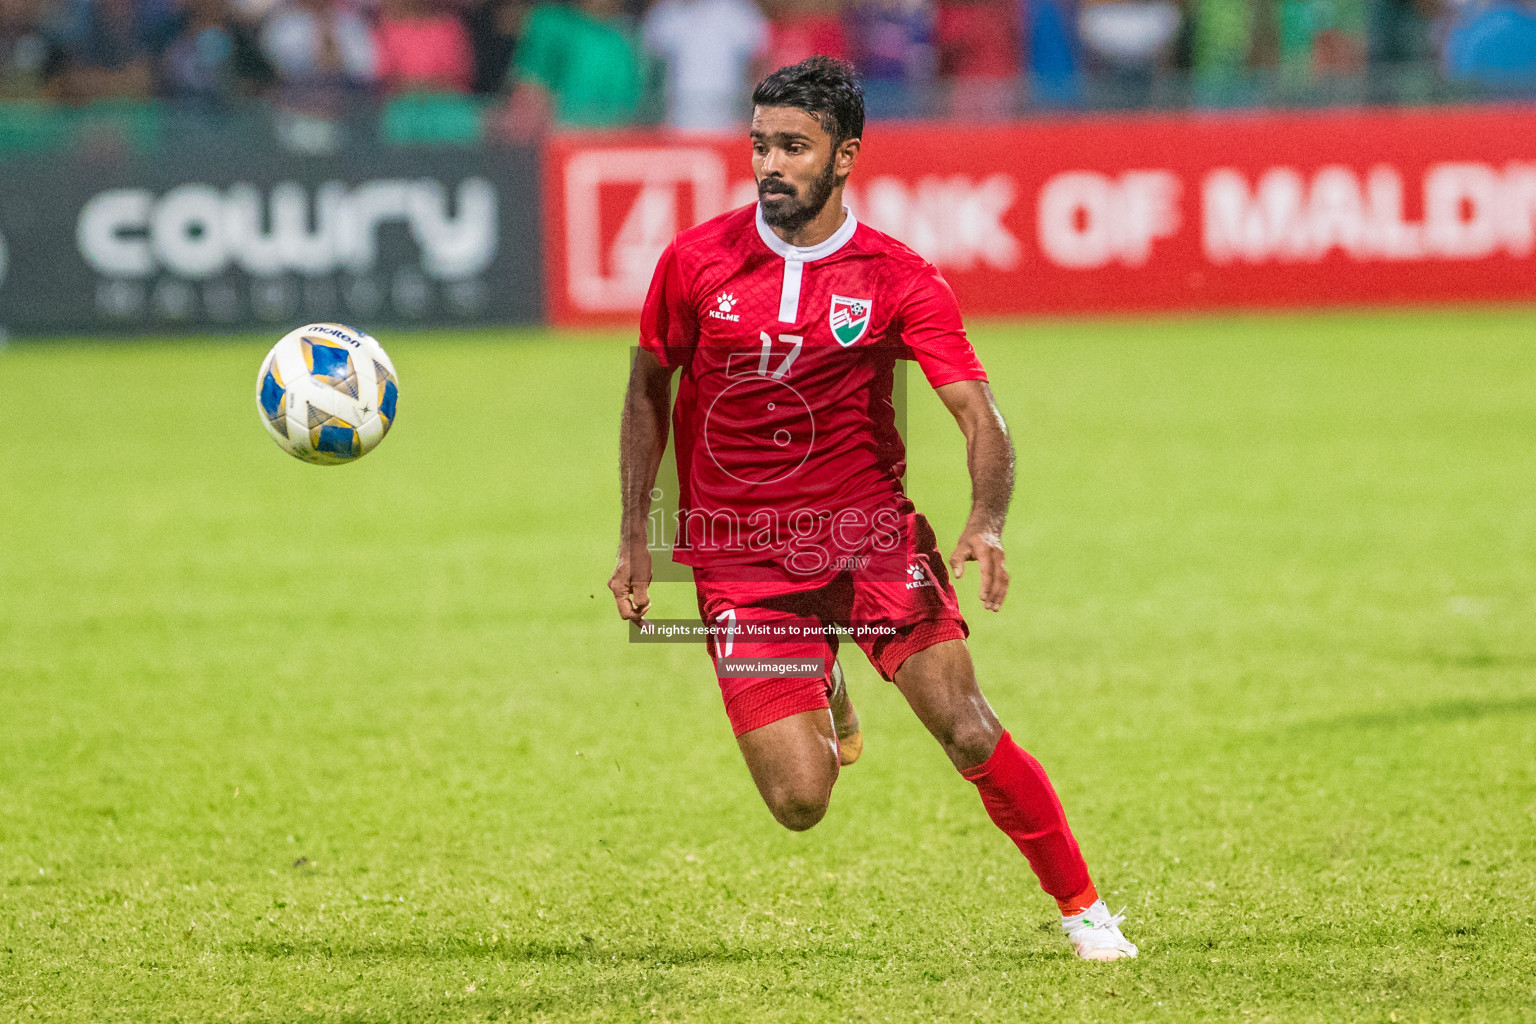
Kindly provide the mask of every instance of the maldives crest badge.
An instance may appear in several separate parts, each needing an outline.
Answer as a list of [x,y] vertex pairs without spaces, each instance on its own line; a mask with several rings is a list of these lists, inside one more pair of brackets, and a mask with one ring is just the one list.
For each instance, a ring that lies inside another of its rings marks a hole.
[[848,347],[860,340],[866,333],[870,324],[872,305],[871,300],[832,295],[829,316],[829,325],[836,340],[842,347]]

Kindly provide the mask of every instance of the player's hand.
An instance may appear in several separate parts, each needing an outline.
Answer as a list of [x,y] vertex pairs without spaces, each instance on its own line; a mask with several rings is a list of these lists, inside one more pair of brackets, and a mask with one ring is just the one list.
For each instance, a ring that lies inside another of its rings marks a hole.
[[996,533],[966,528],[948,562],[956,579],[963,578],[965,562],[978,561],[980,576],[979,596],[984,608],[996,612],[1001,608],[1009,586],[1009,575],[1005,566],[1005,557],[1001,539]]
[[615,598],[618,614],[626,621],[640,622],[650,607],[648,588],[652,578],[652,563],[650,551],[643,540],[637,543],[622,543],[619,548],[617,565],[608,585]]

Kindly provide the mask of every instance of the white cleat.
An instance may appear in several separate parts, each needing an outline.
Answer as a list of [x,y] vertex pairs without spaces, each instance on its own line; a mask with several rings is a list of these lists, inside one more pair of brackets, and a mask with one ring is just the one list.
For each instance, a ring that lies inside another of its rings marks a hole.
[[1124,920],[1124,914],[1111,915],[1102,898],[1081,914],[1062,918],[1062,928],[1078,956],[1084,960],[1104,961],[1136,957],[1139,949],[1122,935],[1119,926]]

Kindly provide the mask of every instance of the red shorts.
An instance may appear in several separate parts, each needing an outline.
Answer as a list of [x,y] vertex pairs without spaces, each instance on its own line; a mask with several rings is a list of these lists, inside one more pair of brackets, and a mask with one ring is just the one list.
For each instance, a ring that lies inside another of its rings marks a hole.
[[968,630],[931,527],[920,514],[907,515],[907,550],[894,553],[895,565],[845,571],[806,580],[776,563],[694,568],[694,576],[702,621],[716,624],[721,630],[707,645],[720,677],[720,658],[796,658],[819,662],[818,672],[793,676],[735,676],[719,679],[726,710],[736,736],[801,712],[829,707],[832,665],[841,638],[827,626],[851,628],[852,637],[884,680],[891,680],[902,663],[914,653],[944,641],[968,637]]

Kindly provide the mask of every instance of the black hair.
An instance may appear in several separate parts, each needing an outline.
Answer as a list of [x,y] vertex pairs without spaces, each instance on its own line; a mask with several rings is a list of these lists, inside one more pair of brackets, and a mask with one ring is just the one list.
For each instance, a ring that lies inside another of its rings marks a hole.
[[862,137],[865,118],[863,90],[853,66],[848,62],[825,56],[813,56],[796,64],[783,67],[771,73],[757,85],[752,95],[753,106],[788,107],[800,109],[815,118],[832,139],[834,150],[845,141]]

